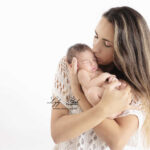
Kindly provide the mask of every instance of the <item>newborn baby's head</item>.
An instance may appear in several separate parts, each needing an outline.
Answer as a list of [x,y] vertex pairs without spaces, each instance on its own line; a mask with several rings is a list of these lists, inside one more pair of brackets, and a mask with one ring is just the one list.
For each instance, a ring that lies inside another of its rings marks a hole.
[[72,62],[73,57],[76,57],[77,59],[78,65],[78,69],[83,69],[89,72],[93,72],[97,71],[98,67],[98,65],[95,57],[93,52],[92,51],[90,47],[84,44],[76,44],[72,46],[68,49],[67,56],[67,60],[70,65]]

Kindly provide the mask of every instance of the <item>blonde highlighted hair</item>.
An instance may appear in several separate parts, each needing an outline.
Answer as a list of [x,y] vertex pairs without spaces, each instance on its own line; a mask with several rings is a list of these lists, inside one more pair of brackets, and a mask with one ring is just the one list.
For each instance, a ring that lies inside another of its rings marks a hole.
[[147,24],[141,14],[140,14],[135,10],[131,8],[127,7],[115,7],[117,8],[112,8],[103,14],[103,18],[104,16],[109,22],[113,24],[115,33],[114,36],[114,63],[117,69],[121,71],[127,81],[135,91],[138,96],[142,98],[142,104],[143,108],[146,113],[146,118],[144,123],[143,128],[144,135],[146,139],[146,146],[149,147],[150,145],[150,32]]

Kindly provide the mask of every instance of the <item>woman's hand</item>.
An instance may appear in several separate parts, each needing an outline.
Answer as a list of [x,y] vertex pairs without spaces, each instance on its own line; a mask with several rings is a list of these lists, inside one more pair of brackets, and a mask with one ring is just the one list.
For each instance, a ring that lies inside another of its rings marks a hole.
[[126,84],[126,87],[124,84],[124,88],[122,88],[118,89],[118,86],[121,86],[121,82],[117,81],[114,81],[109,84],[105,86],[105,88],[101,101],[95,106],[103,108],[104,111],[107,117],[109,117],[113,115],[113,114],[117,114],[121,112],[130,107],[130,105],[129,105],[132,99],[131,89],[129,85]]
[[71,88],[72,93],[76,98],[76,94],[77,95],[81,92],[81,88],[78,80],[77,73],[77,68],[78,70],[77,65],[77,60],[74,56],[73,58],[72,63],[71,65],[68,64],[69,73],[69,77]]

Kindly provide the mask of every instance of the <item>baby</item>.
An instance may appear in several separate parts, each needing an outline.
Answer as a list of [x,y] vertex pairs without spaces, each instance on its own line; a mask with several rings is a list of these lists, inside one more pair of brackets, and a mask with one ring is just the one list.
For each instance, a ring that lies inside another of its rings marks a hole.
[[104,89],[105,85],[115,80],[118,80],[115,76],[108,73],[105,73],[99,68],[98,67],[97,61],[90,47],[84,44],[75,44],[68,49],[67,56],[67,60],[68,64],[71,64],[72,62],[73,57],[76,57],[77,59],[78,75],[78,79],[84,93],[89,102],[93,105],[97,104],[100,100],[103,94]]

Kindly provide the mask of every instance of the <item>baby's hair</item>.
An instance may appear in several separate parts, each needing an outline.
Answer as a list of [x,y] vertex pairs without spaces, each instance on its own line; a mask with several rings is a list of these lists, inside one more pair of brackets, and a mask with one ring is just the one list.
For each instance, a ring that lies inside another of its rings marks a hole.
[[79,53],[87,51],[91,51],[91,49],[88,45],[79,43],[75,44],[68,49],[67,54],[67,61],[70,65],[72,62],[73,57],[76,57],[76,54]]

